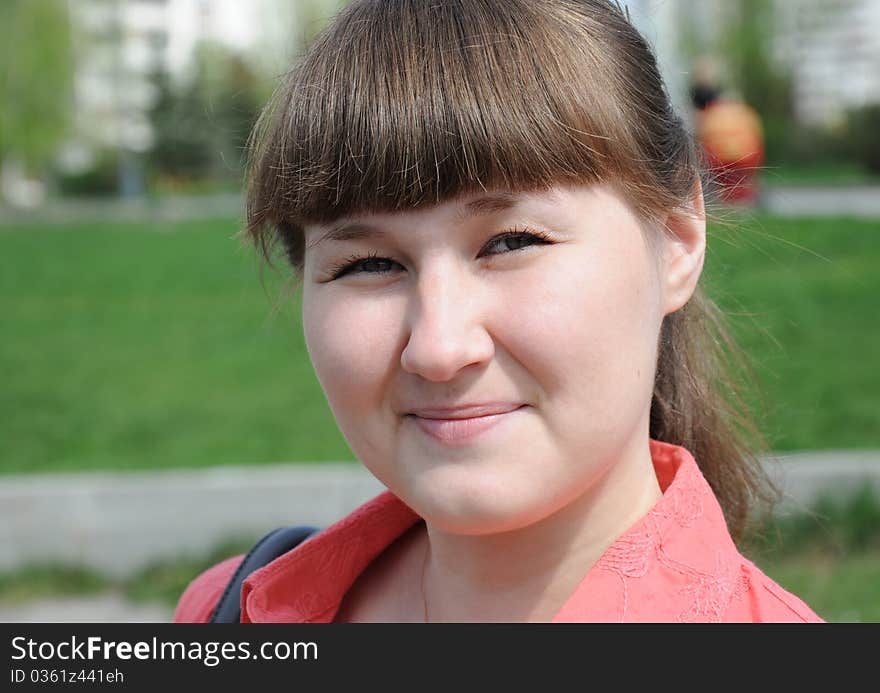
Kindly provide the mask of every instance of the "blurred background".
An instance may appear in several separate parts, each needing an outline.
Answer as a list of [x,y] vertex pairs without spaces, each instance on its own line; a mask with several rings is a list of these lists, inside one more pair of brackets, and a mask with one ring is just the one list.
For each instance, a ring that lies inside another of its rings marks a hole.
[[[274,526],[299,523],[329,524],[380,489],[359,467],[336,427],[308,361],[299,321],[299,306],[283,267],[261,272],[255,254],[234,238],[242,222],[242,181],[245,143],[263,103],[312,38],[345,2],[322,0],[3,0],[0,4],[0,440],[0,620],[166,620],[180,591],[201,568],[244,548]],[[787,494],[777,513],[756,527],[745,551],[761,568],[831,621],[880,621],[880,305],[880,0],[632,0],[623,4],[654,47],[673,101],[703,149],[713,210],[704,286],[728,316],[729,326],[750,358],[757,387],[746,395],[773,450],[766,463]]]

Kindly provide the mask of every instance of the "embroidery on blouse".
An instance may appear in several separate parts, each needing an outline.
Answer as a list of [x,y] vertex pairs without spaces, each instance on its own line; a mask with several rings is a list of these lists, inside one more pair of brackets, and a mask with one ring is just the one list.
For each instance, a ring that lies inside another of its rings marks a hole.
[[653,509],[645,516],[640,530],[626,532],[604,553],[596,563],[596,567],[618,573],[631,578],[639,578],[645,575],[663,540],[664,527],[674,533],[677,529],[688,527],[703,515],[703,508],[700,496],[701,489],[688,477],[687,482],[668,488],[661,506]]
[[660,563],[686,576],[688,583],[678,591],[682,597],[689,598],[690,602],[677,616],[677,622],[721,622],[724,614],[735,600],[742,597],[748,589],[748,584],[740,569],[740,563],[736,560],[726,559],[723,552],[717,552],[715,558],[715,569],[711,572],[701,571],[671,558],[662,548],[659,555]]
[[671,557],[665,546],[666,540],[680,530],[691,526],[704,515],[702,499],[704,480],[695,474],[681,474],[667,490],[662,503],[646,515],[639,529],[625,533],[598,560],[594,568],[614,573],[620,580],[622,592],[621,622],[626,619],[629,603],[630,581],[645,578],[654,563],[684,576],[687,583],[677,593],[686,603],[675,619],[681,622],[719,622],[734,601],[741,598],[747,591],[748,585],[736,556],[728,556],[722,551],[716,552],[714,569],[709,571],[702,570]]

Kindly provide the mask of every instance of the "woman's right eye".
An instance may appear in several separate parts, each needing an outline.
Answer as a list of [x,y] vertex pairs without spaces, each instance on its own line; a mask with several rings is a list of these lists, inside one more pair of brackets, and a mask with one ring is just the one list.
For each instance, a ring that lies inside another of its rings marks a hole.
[[333,279],[337,279],[348,274],[354,274],[361,273],[381,275],[391,272],[397,263],[389,258],[380,257],[376,254],[372,253],[367,256],[351,256],[341,263],[332,268],[330,272]]

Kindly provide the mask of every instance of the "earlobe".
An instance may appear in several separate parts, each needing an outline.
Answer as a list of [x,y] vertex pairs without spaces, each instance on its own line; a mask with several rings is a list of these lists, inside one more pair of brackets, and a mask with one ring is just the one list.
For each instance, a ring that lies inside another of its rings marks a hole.
[[683,307],[694,293],[704,265],[706,242],[706,226],[702,190],[699,180],[696,180],[690,206],[683,210],[676,210],[670,213],[666,221],[666,233],[664,243],[664,259],[661,279],[664,291],[664,314],[672,313]]

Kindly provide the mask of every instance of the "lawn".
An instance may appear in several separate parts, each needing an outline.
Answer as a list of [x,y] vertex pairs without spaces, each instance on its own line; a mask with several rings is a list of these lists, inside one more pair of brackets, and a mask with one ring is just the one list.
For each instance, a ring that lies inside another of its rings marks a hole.
[[[283,278],[268,272],[262,286],[254,253],[234,240],[235,219],[155,225],[149,223],[31,226],[0,230],[0,438],[0,473],[92,469],[126,469],[351,459],[351,452],[337,430],[310,365],[300,326],[298,296],[283,297]],[[760,423],[775,449],[880,447],[880,369],[875,367],[880,338],[877,304],[880,288],[880,222],[839,219],[787,220],[758,216],[711,227],[704,281],[708,291],[731,315],[733,329],[754,361],[769,409]]]
[[863,166],[856,162],[851,161],[845,162],[829,162],[812,164],[794,163],[767,163],[761,168],[760,175],[763,185],[772,187],[777,186],[800,186],[843,187],[880,184],[880,175],[869,171]]
[[876,366],[880,345],[880,220],[828,219],[783,219],[761,216],[732,218],[729,225],[717,225],[711,230],[704,277],[706,290],[728,315],[728,322],[755,369],[763,399],[760,426],[775,450],[784,450],[880,447],[880,370]]
[[825,620],[836,622],[867,621],[880,623],[880,499],[868,485],[848,497],[823,496],[816,500],[808,511],[767,518],[752,529],[740,546],[743,553],[776,582],[803,600]]
[[337,431],[309,363],[300,327],[297,301],[288,299],[273,315],[273,304],[283,287],[268,274],[263,287],[254,255],[232,238],[238,226],[231,219],[165,225],[159,232],[148,224],[31,228],[0,233],[0,308],[4,317],[0,345],[0,365],[6,382],[0,393],[0,471],[154,468],[266,462],[346,459],[352,457]]
[[844,556],[831,556],[821,553],[808,553],[774,561],[766,561],[760,565],[763,571],[783,587],[803,600],[823,619],[830,622],[880,622],[880,551]]

